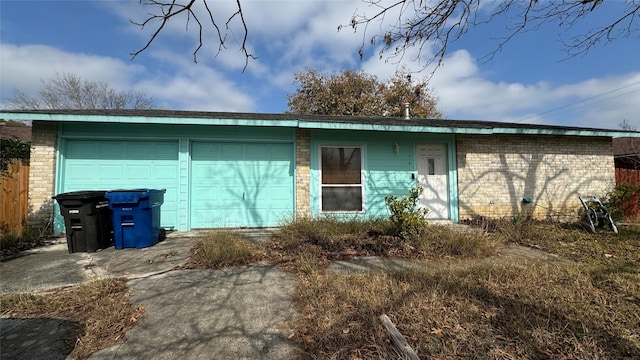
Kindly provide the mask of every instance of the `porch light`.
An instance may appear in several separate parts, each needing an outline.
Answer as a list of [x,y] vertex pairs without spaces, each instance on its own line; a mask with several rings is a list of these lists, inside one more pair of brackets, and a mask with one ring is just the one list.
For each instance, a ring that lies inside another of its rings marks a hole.
[[400,148],[398,143],[395,143],[393,147],[393,150],[396,155],[397,153],[398,155],[399,151]]

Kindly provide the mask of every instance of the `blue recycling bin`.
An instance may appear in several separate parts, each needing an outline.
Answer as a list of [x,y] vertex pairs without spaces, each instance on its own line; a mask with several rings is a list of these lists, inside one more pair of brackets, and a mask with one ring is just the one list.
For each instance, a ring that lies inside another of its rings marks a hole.
[[144,248],[157,244],[164,236],[164,229],[160,229],[160,222],[161,216],[160,212],[164,199],[164,195],[166,189],[159,190],[151,189],[135,189],[133,190],[115,190],[109,191],[104,195],[109,201],[109,206],[112,211],[113,226],[114,234],[113,238],[115,249],[132,248]]

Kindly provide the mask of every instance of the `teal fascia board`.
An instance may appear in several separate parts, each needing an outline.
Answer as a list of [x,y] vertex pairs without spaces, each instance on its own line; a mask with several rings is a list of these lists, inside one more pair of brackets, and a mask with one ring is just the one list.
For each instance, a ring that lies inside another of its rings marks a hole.
[[298,127],[306,129],[331,130],[347,130],[370,131],[399,132],[426,133],[439,133],[446,134],[463,133],[486,134],[491,134],[493,129],[476,129],[447,127],[433,127],[411,126],[383,125],[373,124],[333,123],[311,122],[300,121]]
[[298,127],[308,129],[347,130],[370,131],[398,132],[421,133],[450,134],[463,134],[486,135],[500,134],[545,135],[572,136],[607,137],[640,137],[640,132],[613,131],[592,129],[577,130],[567,129],[536,129],[506,128],[476,128],[454,127],[435,127],[413,126],[383,125],[375,124],[333,123],[311,122],[300,121]]
[[[55,195],[62,193],[62,188],[63,180],[64,173],[60,164],[63,164],[64,160],[63,154],[60,149],[64,148],[64,140],[62,136],[62,129],[59,128],[57,136],[56,157],[55,176],[54,187],[54,191]],[[65,228],[64,219],[62,215],[60,210],[59,205],[56,200],[52,200],[53,202],[53,227],[54,235],[62,234],[65,233]]]
[[188,117],[156,117],[134,116],[87,115],[59,114],[44,114],[0,112],[0,118],[5,118],[15,120],[32,120],[43,121],[66,122],[87,122],[110,123],[127,123],[150,124],[189,125],[227,125],[248,126],[281,127],[297,127],[298,120],[275,120],[253,119],[198,118]]
[[607,137],[640,137],[640,133],[627,132],[621,131],[620,132],[603,130],[602,131],[596,130],[574,130],[566,129],[568,130],[552,129],[531,129],[509,128],[493,128],[490,134],[503,134],[526,135],[557,135],[562,136]]
[[238,119],[207,117],[176,117],[142,116],[90,115],[31,113],[17,113],[8,111],[0,113],[0,118],[15,120],[29,120],[63,122],[133,123],[143,124],[194,125],[224,125],[270,127],[286,127],[308,129],[346,130],[422,133],[449,134],[474,134],[481,135],[502,134],[549,135],[595,137],[640,137],[640,132],[592,129],[583,129],[525,128],[514,128],[505,123],[506,127],[488,127],[484,128],[447,126],[443,127],[428,126],[394,125],[359,123],[311,121],[298,119]]

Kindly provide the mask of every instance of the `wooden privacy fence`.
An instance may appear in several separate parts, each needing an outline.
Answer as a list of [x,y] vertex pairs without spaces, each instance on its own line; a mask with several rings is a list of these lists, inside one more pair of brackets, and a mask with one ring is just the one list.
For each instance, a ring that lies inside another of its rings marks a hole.
[[[633,184],[640,184],[640,170],[634,169],[616,168],[615,172],[616,176],[616,184],[626,183]],[[640,209],[638,206],[639,199],[638,198],[640,195],[636,195],[636,197],[622,204],[621,208],[625,217],[630,220],[640,220]]]
[[0,176],[0,234],[7,230],[19,232],[23,229],[23,225],[26,224],[28,212],[28,195],[29,173],[29,166],[28,162],[17,160],[9,163],[7,173]]

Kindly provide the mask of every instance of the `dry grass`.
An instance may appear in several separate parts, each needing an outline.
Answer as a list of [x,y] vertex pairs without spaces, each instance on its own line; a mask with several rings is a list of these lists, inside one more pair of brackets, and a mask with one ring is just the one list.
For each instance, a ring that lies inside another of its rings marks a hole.
[[220,230],[212,233],[197,242],[192,249],[190,264],[186,267],[195,268],[220,268],[230,266],[245,265],[264,257],[264,254],[259,247],[248,242],[237,232]]
[[331,261],[348,259],[358,256],[380,256],[419,259],[465,258],[487,257],[494,254],[503,243],[500,237],[489,236],[479,231],[457,231],[448,226],[430,226],[424,236],[408,240],[390,234],[392,226],[387,220],[377,219],[341,221],[331,218],[320,218],[316,219],[303,219],[284,224],[269,246],[272,260],[287,263],[288,267],[295,270],[299,261],[308,264],[312,259],[319,266],[327,266]]
[[464,358],[553,358],[561,359],[632,358],[640,356],[640,341],[638,334],[640,304],[621,293],[612,293],[594,283],[588,266],[575,265],[566,267],[539,265],[534,268],[519,264],[480,264],[439,270],[411,271],[394,274],[381,273],[346,275],[330,274],[318,276],[298,288],[297,296],[305,315],[300,321],[296,339],[304,348],[308,358],[375,358],[392,353],[388,345],[388,337],[378,321],[379,314],[388,314],[404,335],[420,355],[429,358],[453,359]]
[[[293,241],[292,236],[284,238],[299,274],[301,283],[295,293],[301,316],[297,325],[295,340],[304,351],[300,357],[310,359],[397,358],[390,346],[389,337],[377,318],[386,313],[421,356],[439,359],[482,358],[518,359],[543,358],[570,359],[611,359],[640,357],[640,234],[638,227],[623,228],[618,236],[606,233],[590,234],[579,228],[534,221],[513,222],[503,221],[492,225],[493,232],[452,232],[450,228],[432,226],[427,237],[410,243],[418,257],[431,258],[422,270],[407,270],[399,273],[337,274],[324,271],[322,259],[327,257],[327,244],[342,240],[349,243],[350,236],[339,233],[316,243],[311,252],[303,251],[305,240]],[[499,257],[486,258],[504,242],[516,242],[558,253],[577,261],[558,264],[509,260]],[[361,234],[350,237],[361,243]]]
[[73,359],[87,359],[93,352],[124,341],[126,331],[135,325],[144,312],[143,307],[134,308],[129,301],[129,293],[124,280],[118,279],[106,279],[68,288],[35,294],[7,294],[0,297],[1,308],[4,316],[27,318],[54,318],[68,320],[79,324],[77,331],[67,335],[68,346],[72,350],[68,358]]

